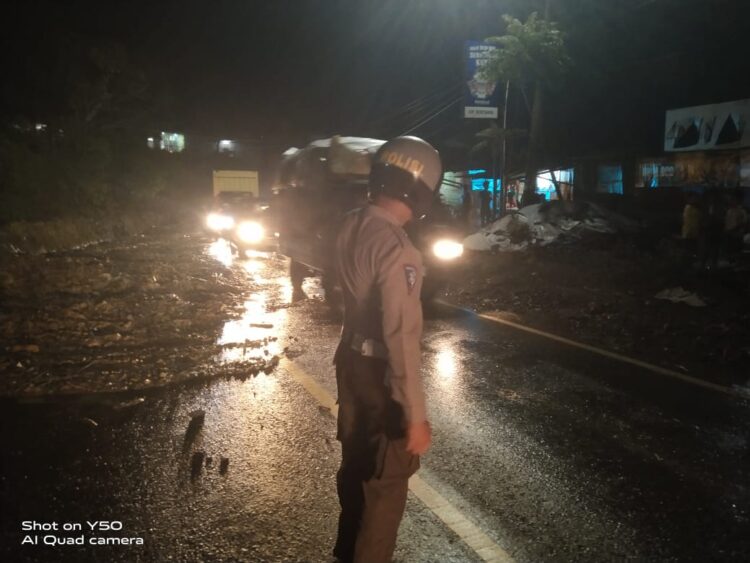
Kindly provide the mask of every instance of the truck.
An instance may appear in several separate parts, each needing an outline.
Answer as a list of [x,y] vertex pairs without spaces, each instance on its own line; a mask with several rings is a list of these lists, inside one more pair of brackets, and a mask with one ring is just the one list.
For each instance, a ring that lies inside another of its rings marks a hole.
[[258,176],[258,172],[253,170],[213,170],[213,201],[212,208],[206,219],[206,226],[212,232],[229,240],[239,251],[271,249],[276,243],[267,224],[265,213],[268,207],[261,204]]
[[[314,141],[302,149],[290,148],[284,153],[271,202],[272,213],[278,234],[278,252],[290,258],[290,275],[294,292],[300,295],[302,282],[308,275],[320,275],[326,300],[337,306],[338,285],[335,278],[333,248],[338,227],[346,212],[368,203],[368,181],[373,156],[386,141],[372,138],[334,136]],[[450,225],[444,224],[436,212],[423,221],[413,221],[406,230],[415,245],[423,254],[425,270],[422,298],[428,302],[443,285],[458,265],[463,251],[460,234]],[[435,201],[433,208],[439,208],[439,201]]]
[[213,195],[215,200],[229,196],[242,196],[251,195],[256,198],[259,198],[259,191],[258,172],[251,170],[213,170]]

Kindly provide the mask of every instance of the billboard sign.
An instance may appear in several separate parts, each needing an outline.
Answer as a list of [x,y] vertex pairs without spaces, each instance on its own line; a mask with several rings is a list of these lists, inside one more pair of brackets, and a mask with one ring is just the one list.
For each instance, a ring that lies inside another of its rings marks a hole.
[[463,113],[465,118],[497,119],[498,115],[498,109],[500,94],[500,89],[497,82],[490,82],[481,76],[481,70],[497,48],[496,46],[478,41],[466,41],[464,51],[464,60],[465,72]]
[[670,110],[666,114],[664,150],[670,152],[733,149],[750,147],[750,130],[747,126],[750,115],[750,99]]

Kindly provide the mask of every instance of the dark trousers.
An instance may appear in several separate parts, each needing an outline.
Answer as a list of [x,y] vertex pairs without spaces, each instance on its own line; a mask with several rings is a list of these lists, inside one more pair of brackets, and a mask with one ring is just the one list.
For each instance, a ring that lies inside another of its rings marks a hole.
[[334,555],[344,562],[369,563],[390,562],[394,551],[398,529],[405,508],[409,478],[419,468],[419,457],[407,453],[402,409],[391,397],[384,380],[387,363],[382,360],[364,357],[352,351],[345,350],[337,354],[336,368],[339,399],[338,438],[342,444],[342,460],[337,476],[337,488],[341,510]]

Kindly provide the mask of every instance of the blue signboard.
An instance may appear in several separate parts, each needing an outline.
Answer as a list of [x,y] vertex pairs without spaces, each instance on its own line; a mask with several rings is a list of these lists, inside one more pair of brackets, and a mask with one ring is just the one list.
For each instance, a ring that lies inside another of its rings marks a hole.
[[465,74],[464,89],[464,118],[496,119],[498,115],[498,108],[501,92],[497,82],[492,82],[485,79],[480,72],[482,67],[492,55],[493,50],[497,50],[496,46],[478,41],[466,41],[464,51]]

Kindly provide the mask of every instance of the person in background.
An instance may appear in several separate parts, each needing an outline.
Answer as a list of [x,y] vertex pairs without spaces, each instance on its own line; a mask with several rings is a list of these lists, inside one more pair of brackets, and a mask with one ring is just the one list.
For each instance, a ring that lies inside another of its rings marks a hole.
[[743,198],[743,194],[741,190],[737,190],[731,195],[728,209],[725,216],[724,227],[725,246],[727,257],[730,261],[736,261],[742,251],[744,237],[748,220],[747,212],[742,205]]
[[511,182],[508,187],[507,200],[507,208],[517,208],[515,198],[516,196],[515,185]]
[[682,221],[681,238],[683,242],[687,262],[691,265],[697,254],[699,241],[701,236],[702,215],[697,194],[690,192],[682,214]]
[[484,189],[480,193],[480,198],[481,206],[480,210],[481,216],[481,225],[483,226],[491,221],[491,212],[490,207],[491,195],[489,191],[489,182],[485,180],[484,185]]
[[462,205],[461,210],[463,223],[468,227],[471,228],[472,202],[472,190],[470,184],[464,184],[463,188]]
[[702,227],[703,242],[702,255],[702,264],[705,269],[716,269],[718,265],[719,254],[722,246],[723,239],[726,208],[723,204],[722,198],[718,189],[714,187],[709,189],[705,195],[704,215]]

